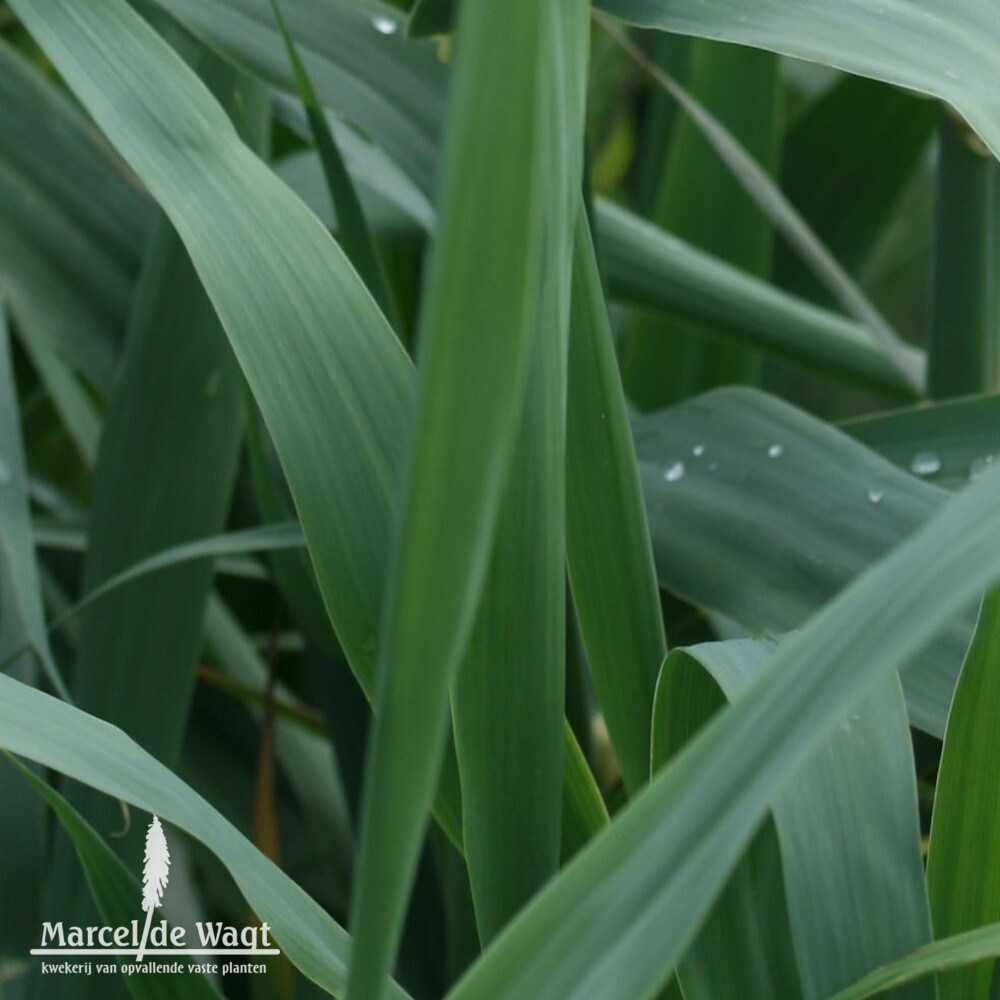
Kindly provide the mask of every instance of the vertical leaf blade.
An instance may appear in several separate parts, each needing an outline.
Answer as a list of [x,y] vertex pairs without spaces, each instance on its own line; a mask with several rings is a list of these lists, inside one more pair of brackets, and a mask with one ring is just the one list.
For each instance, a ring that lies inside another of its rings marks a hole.
[[647,782],[649,773],[649,731],[656,675],[667,651],[648,527],[613,340],[586,214],[581,210],[577,219],[574,259],[567,446],[567,555],[571,588],[595,688],[627,787],[633,792]]
[[[937,780],[928,857],[927,878],[936,937],[949,937],[996,921],[1000,914],[1000,869],[995,846],[1000,835],[1000,805],[996,777],[1000,759],[1000,735],[995,724],[1000,705],[1000,591],[993,590],[984,600],[977,627],[959,678],[951,708]],[[995,962],[984,962],[939,978],[941,1000],[989,998]]]
[[543,255],[550,223],[556,275],[562,270],[558,256],[569,252],[569,228],[554,215],[560,199],[545,203],[546,182],[560,192],[576,189],[579,178],[568,175],[569,159],[556,160],[548,129],[556,129],[557,143],[582,144],[582,120],[567,123],[548,101],[566,67],[550,56],[559,31],[577,39],[584,7],[574,0],[541,6],[529,0],[503,6],[474,2],[464,9],[446,141],[441,213],[423,313],[420,382],[411,459],[383,619],[386,631],[380,657],[376,723],[367,779],[357,887],[352,913],[355,943],[350,995],[367,1000],[381,996],[395,949],[432,791],[444,751],[449,691],[469,639],[486,572],[523,401],[534,335],[559,336],[559,329],[540,331]]

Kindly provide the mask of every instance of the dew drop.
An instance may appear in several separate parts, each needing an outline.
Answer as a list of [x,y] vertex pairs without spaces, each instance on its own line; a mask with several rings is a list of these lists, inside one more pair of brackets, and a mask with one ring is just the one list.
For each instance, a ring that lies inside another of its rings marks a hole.
[[914,456],[911,466],[911,470],[916,474],[922,476],[930,476],[940,471],[941,467],[941,462],[937,455],[930,452],[921,452]]
[[714,461],[709,464],[709,471],[716,471],[718,467],[718,463]]
[[883,491],[876,489],[870,489],[868,492],[868,500],[873,504],[879,504],[883,498]]
[[674,482],[679,480],[685,475],[685,468],[683,462],[677,461],[668,467],[664,474],[665,481],[670,482]]
[[396,33],[397,29],[397,25],[395,21],[388,17],[379,15],[372,18],[372,25],[377,32],[384,35],[391,35]]
[[774,443],[768,449],[768,455],[772,458],[779,458],[784,452],[784,448],[782,444]]
[[705,446],[702,444],[696,444],[692,449],[692,454],[696,457],[701,457],[705,452]]

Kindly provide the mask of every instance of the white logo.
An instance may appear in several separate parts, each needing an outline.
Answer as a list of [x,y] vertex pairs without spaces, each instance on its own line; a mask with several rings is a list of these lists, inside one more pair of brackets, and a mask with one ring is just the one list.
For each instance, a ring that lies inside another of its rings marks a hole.
[[[146,916],[140,937],[138,919],[122,926],[66,926],[60,921],[43,923],[40,947],[30,950],[34,956],[108,956],[135,955],[135,964],[95,963],[43,963],[42,972],[83,973],[122,972],[126,974],[150,970],[149,960],[159,956],[272,956],[280,954],[270,937],[270,925],[234,927],[220,922],[197,922],[195,926],[201,947],[187,947],[185,927],[169,927],[166,918],[153,923],[154,911],[160,908],[169,877],[171,859],[164,831],[158,817],[154,815],[146,831],[141,908]],[[186,969],[179,967],[161,968],[152,971],[190,972],[217,974],[221,971],[216,963],[189,964]],[[222,968],[222,974],[264,972],[267,966],[240,966],[230,963]]]
[[146,919],[137,957],[138,962],[142,961],[148,938],[153,911],[161,906],[163,892],[169,878],[170,858],[165,836],[158,817],[154,815],[147,831],[145,844],[143,878],[143,894],[142,907],[146,914]]

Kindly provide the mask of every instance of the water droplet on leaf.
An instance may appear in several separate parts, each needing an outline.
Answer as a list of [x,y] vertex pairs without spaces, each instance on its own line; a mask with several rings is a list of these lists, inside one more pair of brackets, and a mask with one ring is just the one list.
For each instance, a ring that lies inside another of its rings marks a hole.
[[393,35],[397,30],[397,23],[392,19],[385,16],[374,16],[372,19],[372,24],[376,31],[384,35]]
[[772,458],[778,458],[783,454],[784,448],[781,444],[775,443],[768,448],[768,455]]
[[921,452],[914,456],[911,466],[911,470],[916,474],[922,476],[930,476],[940,471],[941,466],[941,462],[936,454],[929,452]]
[[679,480],[685,475],[685,468],[683,462],[676,461],[665,470],[664,477],[665,481],[670,482],[674,482]]

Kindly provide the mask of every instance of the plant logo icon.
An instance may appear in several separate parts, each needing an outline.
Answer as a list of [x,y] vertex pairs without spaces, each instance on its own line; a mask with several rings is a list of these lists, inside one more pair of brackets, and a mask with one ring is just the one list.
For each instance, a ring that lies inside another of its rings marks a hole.
[[144,857],[142,909],[146,912],[146,920],[137,956],[137,961],[142,961],[148,938],[153,911],[161,906],[163,891],[169,879],[170,856],[163,828],[157,816],[153,815],[146,834]]

